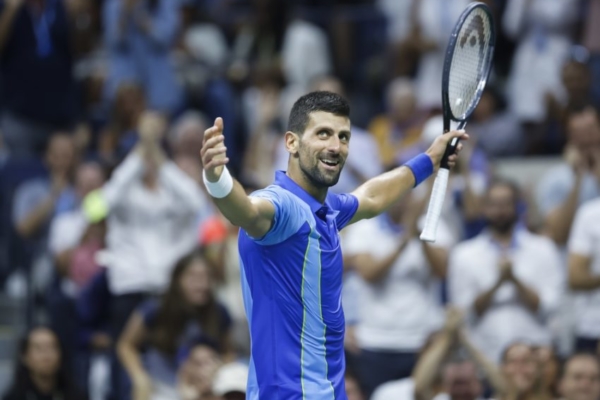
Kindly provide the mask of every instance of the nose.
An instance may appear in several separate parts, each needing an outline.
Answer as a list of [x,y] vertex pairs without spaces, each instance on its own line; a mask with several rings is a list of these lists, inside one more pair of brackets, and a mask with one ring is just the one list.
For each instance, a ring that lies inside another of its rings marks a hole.
[[327,151],[331,154],[339,154],[340,152],[341,146],[341,142],[339,138],[335,135],[332,135],[328,143],[327,147]]

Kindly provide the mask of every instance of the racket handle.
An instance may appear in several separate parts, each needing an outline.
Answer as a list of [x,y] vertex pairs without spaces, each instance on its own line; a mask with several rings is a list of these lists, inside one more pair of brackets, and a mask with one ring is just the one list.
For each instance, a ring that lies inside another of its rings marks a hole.
[[[449,156],[455,153],[457,148],[460,141],[458,138],[454,138],[447,146],[446,148],[440,164],[441,168],[448,169],[449,169],[448,160]],[[462,130],[464,129],[466,125],[466,121],[461,121],[456,129],[457,130]]]
[[449,176],[449,169],[445,168],[440,168],[437,173],[429,203],[425,221],[425,225],[420,237],[421,241],[432,242],[436,242],[437,228],[440,218],[446,193]]

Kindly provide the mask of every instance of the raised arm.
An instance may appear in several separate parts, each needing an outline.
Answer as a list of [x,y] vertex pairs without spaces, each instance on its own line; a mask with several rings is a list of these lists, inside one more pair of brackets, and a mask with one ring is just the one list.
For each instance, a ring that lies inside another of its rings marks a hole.
[[[463,132],[451,131],[436,138],[426,153],[410,161],[405,165],[380,175],[367,181],[352,193],[359,200],[359,208],[350,223],[374,217],[382,213],[392,204],[398,200],[407,192],[438,169],[447,145],[453,138],[468,139],[468,135]],[[457,159],[457,153],[449,157],[449,166],[453,166]],[[463,146],[459,145],[459,150]]]
[[201,153],[204,170],[204,180],[208,190],[221,213],[234,225],[241,227],[252,237],[259,238],[265,235],[271,227],[275,213],[275,206],[268,200],[259,198],[249,197],[240,183],[233,179],[225,167],[229,160],[226,156],[226,149],[224,145],[223,122],[222,118],[217,118],[213,126],[205,131],[203,145]]

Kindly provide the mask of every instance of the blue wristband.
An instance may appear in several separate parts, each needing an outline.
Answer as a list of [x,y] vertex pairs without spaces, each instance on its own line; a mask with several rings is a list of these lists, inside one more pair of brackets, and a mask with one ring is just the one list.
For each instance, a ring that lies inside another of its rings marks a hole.
[[421,153],[404,164],[407,167],[411,170],[415,178],[415,183],[414,187],[418,186],[422,182],[432,175],[434,170],[433,162],[427,154]]

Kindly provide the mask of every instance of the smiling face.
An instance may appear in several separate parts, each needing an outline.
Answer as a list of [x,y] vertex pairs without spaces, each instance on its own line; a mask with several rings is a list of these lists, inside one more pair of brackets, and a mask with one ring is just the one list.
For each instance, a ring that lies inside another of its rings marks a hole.
[[296,163],[298,168],[306,180],[317,189],[327,188],[337,184],[349,150],[350,132],[350,122],[349,118],[322,111],[309,113],[309,122],[301,135],[291,132],[286,132],[286,146],[291,155],[290,163]]

